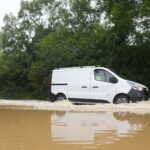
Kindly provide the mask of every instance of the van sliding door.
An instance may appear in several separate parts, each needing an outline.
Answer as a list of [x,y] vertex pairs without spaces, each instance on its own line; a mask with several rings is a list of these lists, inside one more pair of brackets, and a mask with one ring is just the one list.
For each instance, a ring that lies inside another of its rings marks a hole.
[[72,70],[74,71],[70,71],[69,74],[68,90],[68,99],[70,99],[72,101],[79,102],[86,101],[86,99],[89,99],[90,82],[90,71],[86,70]]

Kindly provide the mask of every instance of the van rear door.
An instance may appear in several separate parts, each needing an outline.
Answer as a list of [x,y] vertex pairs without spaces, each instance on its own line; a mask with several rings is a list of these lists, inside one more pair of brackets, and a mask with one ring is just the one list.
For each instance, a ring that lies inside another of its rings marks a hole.
[[90,71],[86,70],[81,70],[81,69],[79,70],[73,70],[69,72],[69,76],[68,89],[68,99],[70,99],[72,101],[81,102],[79,101],[84,101],[84,100],[89,98],[90,82]]

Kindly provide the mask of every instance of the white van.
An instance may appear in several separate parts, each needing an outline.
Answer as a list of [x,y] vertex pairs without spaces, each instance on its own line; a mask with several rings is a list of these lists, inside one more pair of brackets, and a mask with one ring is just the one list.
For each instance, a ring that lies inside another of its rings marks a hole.
[[135,101],[148,100],[148,95],[149,91],[147,87],[141,84],[124,79],[119,76],[110,70],[106,68],[102,67],[91,66],[87,66],[83,67],[80,67],[62,68],[52,70],[50,86],[49,90],[50,96],[51,101],[65,100],[66,99],[73,102],[74,103],[100,103],[98,102],[115,103],[117,104],[122,103],[127,103],[131,101],[131,99],[134,103]]

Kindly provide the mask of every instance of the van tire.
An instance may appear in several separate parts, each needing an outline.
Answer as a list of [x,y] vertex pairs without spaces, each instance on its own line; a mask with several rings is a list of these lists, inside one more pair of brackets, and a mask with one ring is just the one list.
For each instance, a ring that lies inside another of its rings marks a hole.
[[58,102],[58,101],[62,101],[67,100],[66,96],[64,94],[60,93],[61,94],[56,95],[55,101]]
[[116,104],[129,103],[130,101],[130,100],[128,96],[124,94],[120,94],[116,96],[114,100],[114,104]]

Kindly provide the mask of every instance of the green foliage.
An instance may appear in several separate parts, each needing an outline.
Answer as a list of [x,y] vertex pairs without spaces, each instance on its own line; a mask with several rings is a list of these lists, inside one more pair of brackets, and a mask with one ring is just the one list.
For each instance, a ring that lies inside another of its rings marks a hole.
[[0,31],[0,46],[3,50],[0,54],[0,97],[5,98],[21,98],[26,97],[30,98],[45,99],[48,95],[47,90],[49,74],[52,69],[60,67],[91,65],[99,65],[111,68],[130,79],[138,81],[147,85],[150,87],[150,70],[150,28],[149,23],[150,13],[150,4],[149,0],[102,0],[69,0],[65,1],[47,0],[35,0],[31,1],[22,1],[20,10],[16,17],[11,14],[5,16],[4,20],[3,35]]
[[2,32],[0,30],[0,51],[2,48]]

